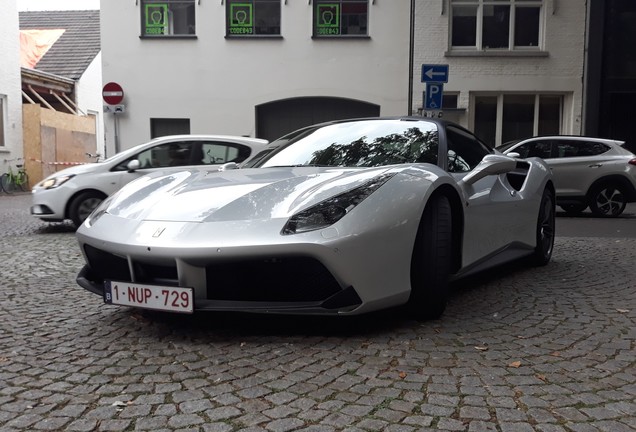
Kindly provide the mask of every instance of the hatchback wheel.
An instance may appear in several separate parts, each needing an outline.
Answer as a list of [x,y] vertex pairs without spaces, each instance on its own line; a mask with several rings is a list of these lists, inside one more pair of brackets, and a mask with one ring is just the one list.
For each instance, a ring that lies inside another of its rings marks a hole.
[[97,192],[89,191],[78,194],[69,205],[69,216],[76,228],[78,228],[96,207],[104,200],[104,196]]
[[606,184],[596,188],[591,192],[589,206],[592,213],[599,216],[612,217],[618,217],[624,210],[627,203],[625,194],[622,188],[616,185]]

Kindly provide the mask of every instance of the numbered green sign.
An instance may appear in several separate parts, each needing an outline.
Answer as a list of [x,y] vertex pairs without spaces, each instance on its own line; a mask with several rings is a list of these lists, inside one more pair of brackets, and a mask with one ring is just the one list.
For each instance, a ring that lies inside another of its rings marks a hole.
[[340,4],[319,4],[317,7],[317,13],[316,20],[317,18],[316,29],[318,35],[340,35]]
[[230,23],[229,30],[230,34],[240,35],[253,34],[253,7],[251,3],[234,3],[230,5]]
[[163,35],[168,25],[168,4],[145,4],[145,35]]

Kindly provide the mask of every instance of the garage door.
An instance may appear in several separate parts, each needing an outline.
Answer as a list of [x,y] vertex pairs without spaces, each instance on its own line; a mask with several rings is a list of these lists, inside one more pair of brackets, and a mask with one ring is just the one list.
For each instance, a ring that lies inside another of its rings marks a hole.
[[287,133],[308,125],[334,120],[364,117],[374,117],[380,115],[380,106],[374,104],[347,99],[323,97],[309,97],[280,100],[256,106],[256,136],[271,141]]

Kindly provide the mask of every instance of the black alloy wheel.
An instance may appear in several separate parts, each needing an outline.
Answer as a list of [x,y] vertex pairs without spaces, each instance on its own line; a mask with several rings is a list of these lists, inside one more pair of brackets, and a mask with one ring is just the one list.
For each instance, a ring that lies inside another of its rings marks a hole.
[[604,184],[594,189],[590,195],[590,209],[592,213],[598,216],[611,217],[616,217],[622,214],[627,204],[626,195],[622,188],[620,186],[609,184]]
[[104,200],[104,196],[98,192],[92,191],[86,191],[88,192],[83,192],[76,196],[71,202],[69,206],[69,217],[77,229],[99,204]]

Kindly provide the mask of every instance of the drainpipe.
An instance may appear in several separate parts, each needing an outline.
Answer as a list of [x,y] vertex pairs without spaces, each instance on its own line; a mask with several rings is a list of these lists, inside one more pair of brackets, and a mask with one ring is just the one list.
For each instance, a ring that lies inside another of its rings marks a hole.
[[415,15],[415,0],[410,0],[410,31],[409,54],[409,64],[408,87],[408,114],[410,117],[413,113],[412,105],[413,107],[413,78],[414,56],[414,49]]

